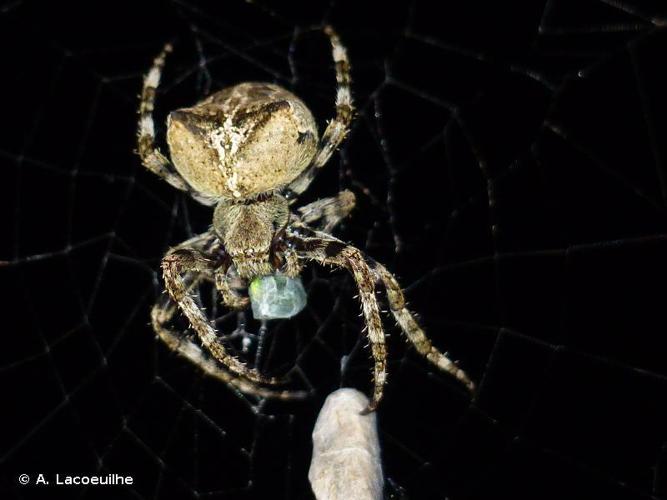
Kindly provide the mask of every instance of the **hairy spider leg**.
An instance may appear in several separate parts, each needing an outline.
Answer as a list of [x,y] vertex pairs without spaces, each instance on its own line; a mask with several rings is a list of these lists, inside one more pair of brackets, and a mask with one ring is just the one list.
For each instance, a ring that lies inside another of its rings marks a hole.
[[156,137],[153,113],[156,95],[167,56],[173,49],[171,44],[167,43],[160,54],[155,58],[152,66],[144,78],[140,102],[137,136],[137,151],[145,167],[171,185],[180,190],[188,193],[199,202],[208,205],[213,205],[216,201],[195,192],[175,169],[171,162],[161,151],[156,142]]
[[229,353],[219,339],[216,331],[194,300],[187,292],[187,288],[182,276],[185,272],[197,272],[212,273],[214,269],[214,262],[196,250],[185,248],[177,248],[167,253],[162,262],[164,279],[167,290],[172,298],[177,303],[199,337],[203,346],[207,348],[216,359],[232,372],[255,383],[268,384],[279,384],[284,382],[280,379],[265,377],[255,370],[249,368]]
[[[384,346],[384,332],[378,314],[376,319],[375,311],[379,311],[374,285],[377,280],[384,285],[391,311],[400,328],[418,352],[434,365],[463,383],[470,392],[475,391],[475,385],[465,372],[433,345],[406,306],[404,295],[395,277],[381,264],[366,256],[359,250],[325,233],[309,230],[309,235],[305,238],[295,234],[294,238],[299,241],[298,245],[302,250],[299,255],[307,259],[348,269],[352,274],[357,285],[366,323],[368,327],[368,335],[375,363],[374,395],[366,411],[374,411],[382,397],[382,386],[386,381],[386,350]],[[376,346],[379,338],[382,346]]]
[[[178,304],[166,292],[154,305],[151,312],[152,326],[158,337],[169,349],[184,357],[197,366],[206,374],[231,386],[246,394],[261,398],[269,398],[287,400],[302,399],[308,396],[308,392],[302,391],[277,390],[273,388],[264,388],[238,375],[228,371],[214,359],[204,353],[200,346],[187,337],[174,331],[167,326],[178,309]],[[175,248],[193,248],[204,253],[213,251],[218,243],[214,235],[208,232],[190,239]],[[187,294],[195,291],[202,281],[215,279],[208,273],[188,271],[182,277]]]
[[297,209],[299,216],[301,222],[324,232],[328,233],[346,217],[347,217],[354,208],[356,202],[354,194],[348,190],[344,190],[334,197],[329,197],[317,200],[309,204]]
[[[169,349],[190,361],[207,375],[233,387],[243,393],[260,398],[267,398],[285,400],[303,399],[308,396],[308,391],[298,391],[278,390],[259,386],[242,377],[225,370],[215,359],[205,355],[200,346],[191,340],[179,334],[167,327],[178,308],[177,303],[173,301],[169,295],[165,294],[153,307],[151,313],[152,326],[158,337]],[[185,274],[183,278],[188,290],[195,289],[204,278],[204,275],[190,272]]]
[[335,239],[321,238],[306,238],[299,241],[299,257],[308,260],[317,262],[323,265],[331,265],[348,270],[353,277],[359,292],[359,296],[366,325],[368,337],[374,362],[374,386],[372,398],[368,406],[363,413],[369,413],[375,410],[382,399],[387,378],[386,363],[387,354],[379,307],[375,294],[375,276],[366,261],[362,252],[358,249]]
[[337,84],[336,105],[336,115],[329,123],[320,141],[316,155],[311,163],[286,189],[286,197],[291,199],[295,198],[306,190],[319,171],[325,164],[346,136],[354,113],[354,108],[351,91],[351,82],[350,65],[346,49],[331,26],[325,26],[324,31],[329,37],[332,48],[332,53],[335,66]]
[[384,285],[391,311],[401,329],[417,351],[429,361],[441,370],[448,373],[464,384],[472,393],[475,389],[475,385],[465,372],[433,345],[406,306],[404,296],[400,286],[395,278],[383,265],[369,259],[371,268]]

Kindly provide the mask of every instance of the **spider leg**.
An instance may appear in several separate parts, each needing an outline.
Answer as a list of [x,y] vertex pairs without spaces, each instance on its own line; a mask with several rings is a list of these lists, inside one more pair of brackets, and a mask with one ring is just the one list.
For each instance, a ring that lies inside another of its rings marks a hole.
[[153,112],[157,88],[159,84],[166,57],[173,49],[171,44],[166,44],[162,51],[155,59],[151,68],[144,78],[139,109],[139,123],[137,135],[138,153],[142,160],[143,165],[149,170],[162,178],[171,185],[183,191],[188,191],[189,187],[183,178],[175,172],[170,162],[155,143],[155,128],[152,114]]
[[172,50],[172,44],[166,44],[162,51],[155,59],[151,68],[144,78],[139,109],[139,118],[137,134],[137,151],[145,167],[178,189],[187,192],[201,203],[208,205],[215,203],[215,201],[197,194],[177,172],[169,160],[160,150],[155,141],[155,126],[152,114],[154,109],[155,99],[166,57]]
[[[308,392],[300,391],[277,391],[259,386],[239,376],[225,370],[211,358],[206,356],[200,347],[195,343],[170,329],[166,326],[171,320],[177,310],[177,305],[167,293],[156,302],[151,311],[152,326],[158,337],[168,348],[182,356],[201,369],[204,373],[229,385],[246,394],[261,398],[268,398],[288,400],[305,398]],[[196,288],[205,277],[203,274],[189,272],[184,275],[183,280],[188,292]]]
[[300,221],[317,229],[328,233],[347,216],[351,212],[355,205],[355,196],[350,190],[343,190],[335,197],[330,197],[318,200],[302,207],[297,210],[300,217]]
[[214,263],[200,252],[196,250],[184,248],[175,248],[166,255],[162,262],[163,274],[166,288],[170,295],[190,322],[202,343],[219,362],[226,366],[229,371],[252,382],[266,384],[277,384],[282,382],[278,379],[264,377],[256,371],[249,368],[229,353],[220,341],[214,328],[189,294],[182,275],[188,272],[198,272],[211,273],[214,268]]
[[287,248],[283,253],[285,261],[284,274],[292,278],[296,278],[300,276],[303,267],[299,260],[298,254],[293,249]]
[[299,257],[306,259],[347,269],[354,278],[358,289],[372,354],[374,359],[374,389],[372,398],[368,406],[363,413],[369,413],[375,410],[383,397],[383,392],[387,377],[386,368],[386,360],[387,356],[384,332],[382,326],[379,307],[375,294],[375,276],[366,261],[361,251],[354,247],[334,239],[311,238],[297,240],[297,244],[300,248]]
[[337,90],[336,99],[336,115],[329,123],[320,141],[317,153],[308,168],[295,179],[287,188],[286,194],[288,198],[293,198],[304,192],[316,175],[320,168],[324,166],[335,150],[345,138],[353,117],[354,107],[350,87],[351,79],[349,62],[346,49],[331,26],[325,26],[324,31],[329,37],[332,48],[332,53],[336,71]]
[[246,309],[250,302],[249,297],[239,295],[230,284],[230,281],[227,275],[227,268],[217,268],[214,273],[215,286],[222,296],[224,304],[231,309],[236,310]]
[[435,348],[406,306],[403,293],[399,284],[393,275],[381,264],[371,261],[371,268],[384,285],[391,311],[398,324],[417,351],[429,361],[440,369],[450,374],[465,385],[471,392],[475,390],[475,385],[463,370],[459,368],[444,354]]

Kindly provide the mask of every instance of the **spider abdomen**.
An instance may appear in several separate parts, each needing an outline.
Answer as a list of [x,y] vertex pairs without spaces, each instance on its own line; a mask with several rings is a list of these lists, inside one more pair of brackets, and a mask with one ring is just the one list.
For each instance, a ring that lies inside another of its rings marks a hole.
[[317,149],[318,135],[315,120],[305,104],[292,93],[274,84],[254,82],[246,82],[216,92],[193,107],[174,111],[169,116],[167,137],[173,162],[177,170],[196,191],[211,197],[244,199],[282,188],[295,179],[311,162]]

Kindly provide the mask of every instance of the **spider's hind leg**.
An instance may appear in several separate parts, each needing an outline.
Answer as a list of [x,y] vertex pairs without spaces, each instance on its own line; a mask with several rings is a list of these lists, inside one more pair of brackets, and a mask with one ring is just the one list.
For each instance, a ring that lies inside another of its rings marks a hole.
[[382,265],[376,262],[372,262],[371,267],[376,275],[381,280],[385,287],[391,311],[402,330],[418,352],[438,368],[450,374],[465,385],[471,392],[475,390],[475,385],[465,372],[433,345],[406,306],[403,293],[399,284],[392,274]]

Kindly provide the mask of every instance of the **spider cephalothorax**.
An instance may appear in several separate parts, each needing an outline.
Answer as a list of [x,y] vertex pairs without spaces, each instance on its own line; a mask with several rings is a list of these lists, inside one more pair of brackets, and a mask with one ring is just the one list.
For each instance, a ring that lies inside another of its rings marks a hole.
[[[245,392],[264,397],[290,397],[295,394],[266,387],[280,383],[248,367],[231,355],[210,321],[188,292],[206,280],[214,282],[224,304],[233,309],[246,309],[250,300],[238,291],[265,276],[297,278],[306,263],[313,262],[344,268],[350,271],[357,285],[374,361],[374,392],[367,411],[375,410],[381,399],[386,378],[386,352],[384,334],[375,292],[376,282],[384,286],[392,313],[403,331],[419,352],[435,365],[453,375],[471,389],[475,386],[464,372],[433,346],[406,307],[400,286],[386,268],[328,233],[354,208],[354,194],[344,190],[335,197],[322,199],[293,211],[290,206],[306,188],[346,135],[353,111],[347,54],[337,35],[330,27],[324,27],[332,46],[337,78],[336,115],[319,139],[315,119],[304,103],[290,92],[274,84],[254,82],[242,83],[219,91],[192,107],[174,111],[169,115],[167,136],[171,161],[156,146],[152,113],[156,91],[169,46],[158,56],[144,81],[140,110],[138,150],[145,167],[202,203],[214,206],[212,229],[171,249],[163,259],[162,266],[168,296],[156,304],[152,313],[153,326],[160,339],[208,373]],[[201,343],[216,360],[207,357],[195,342],[167,327],[177,308],[188,318]]]

